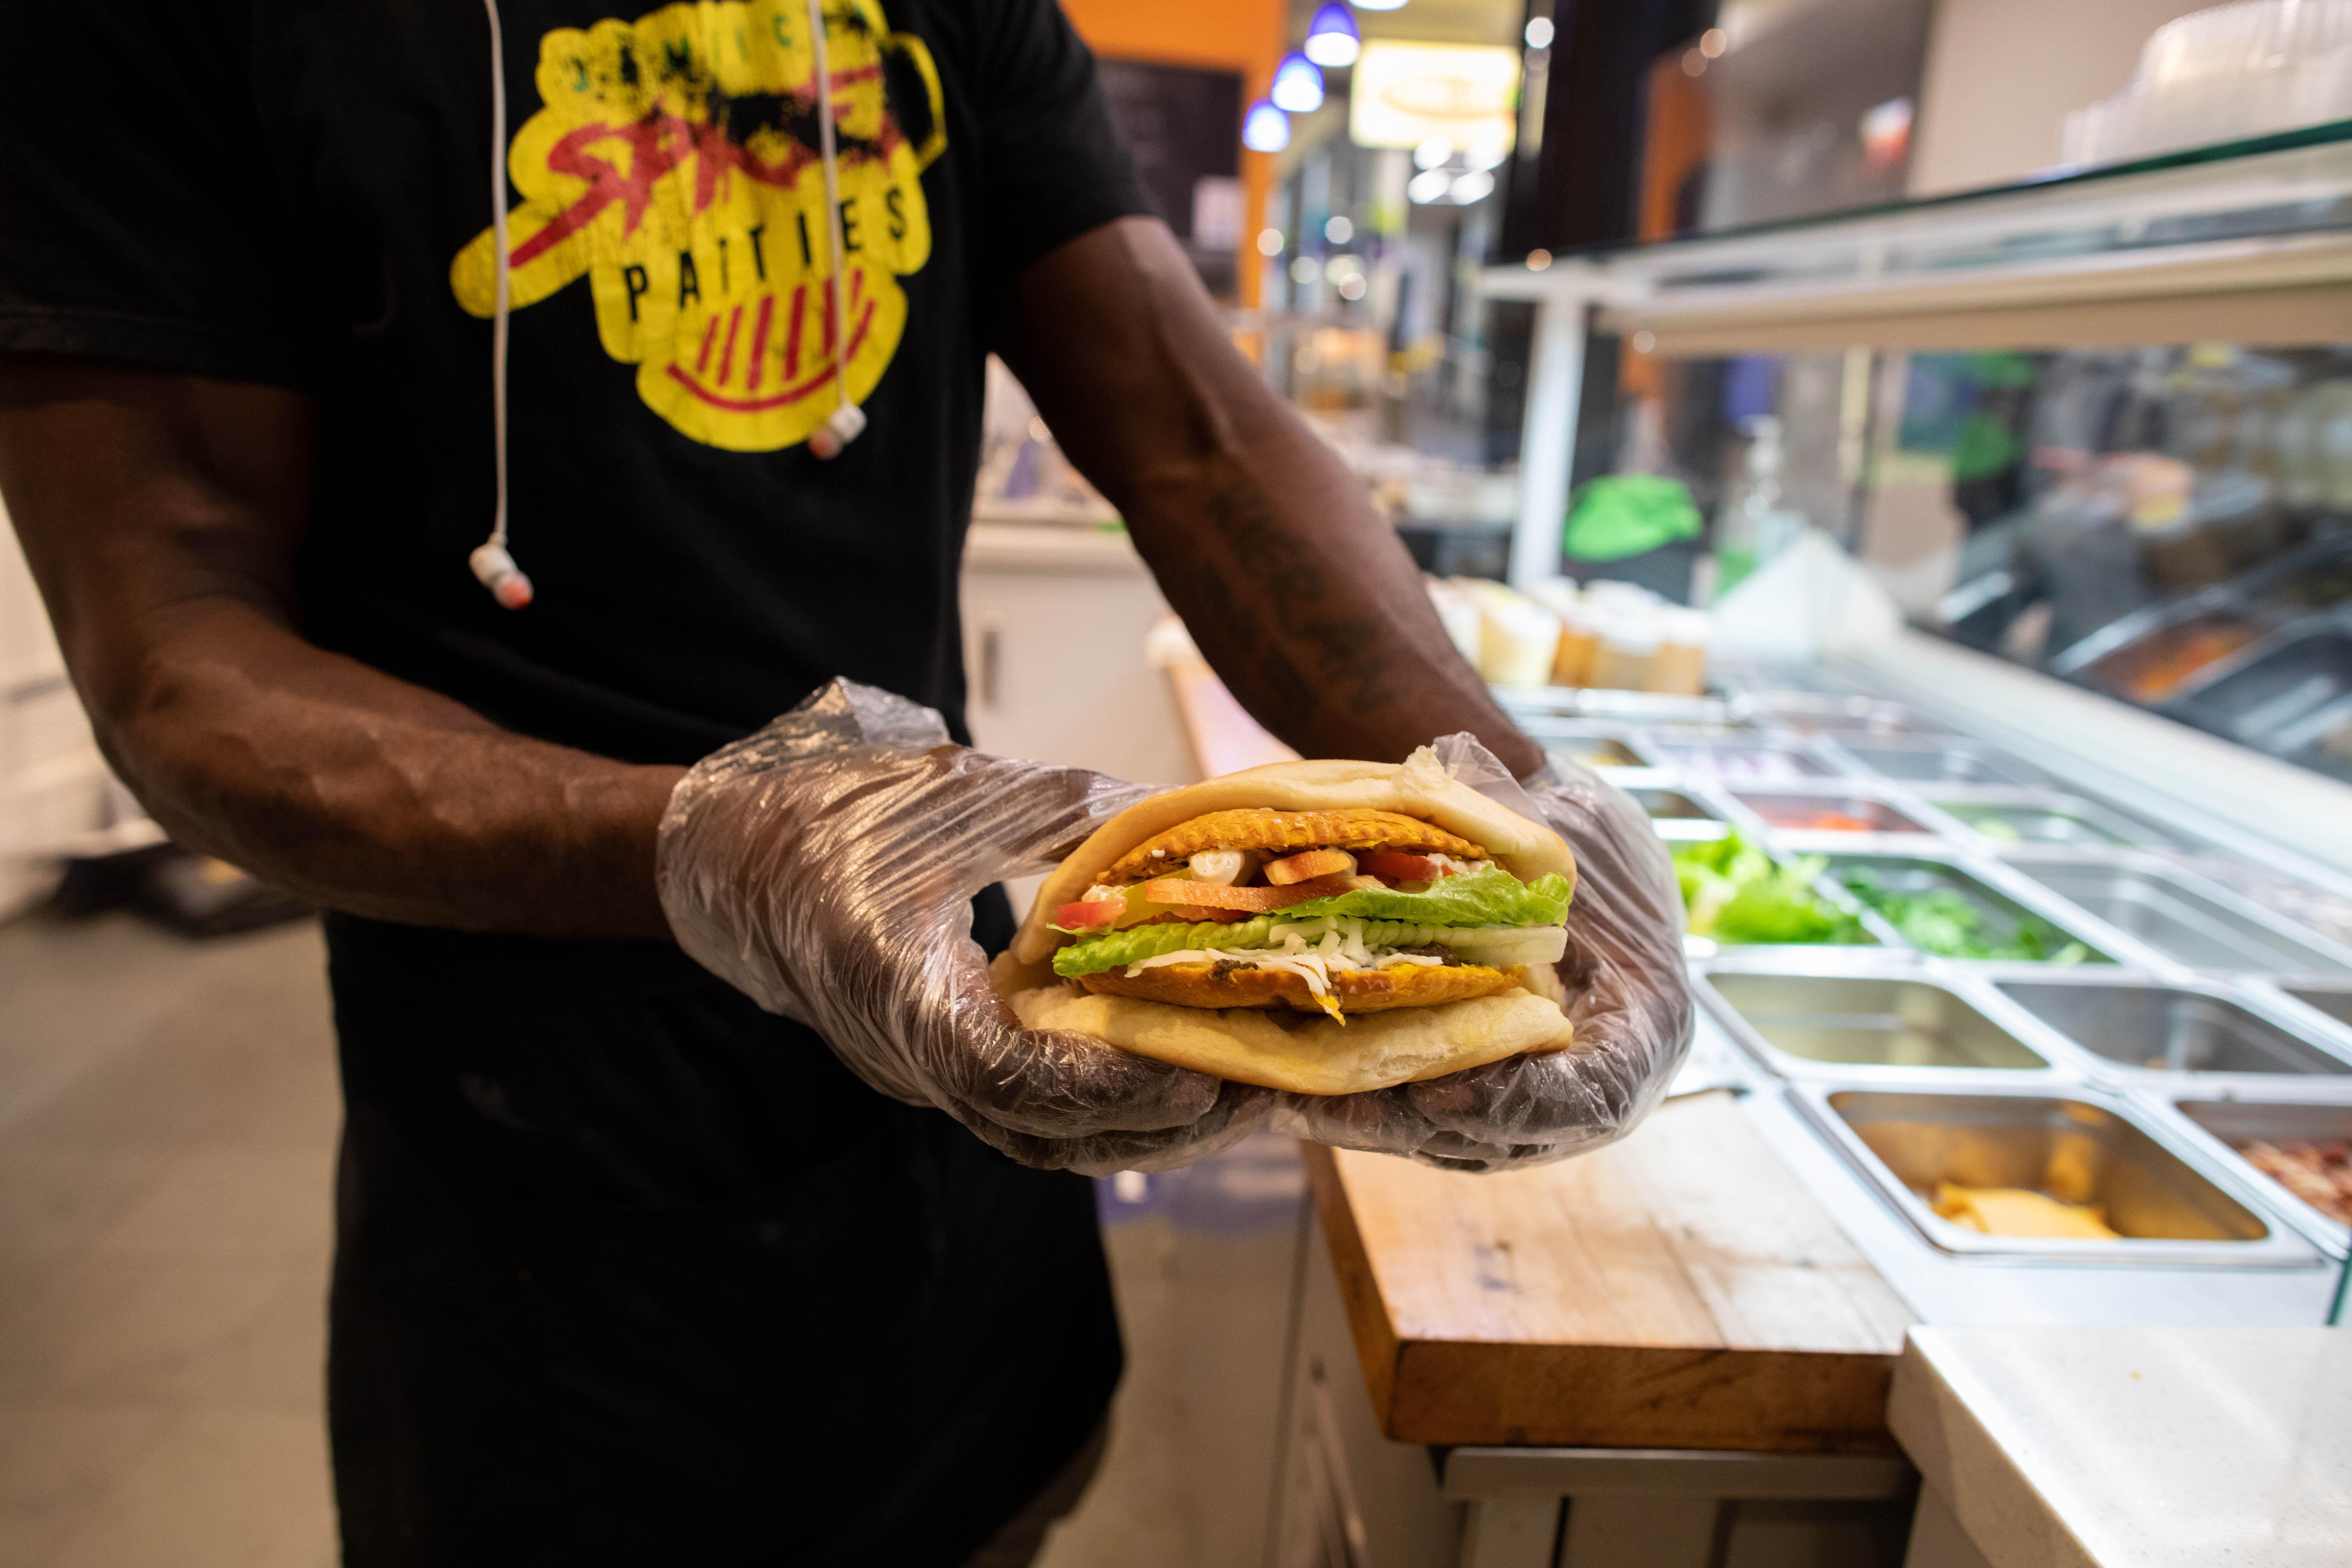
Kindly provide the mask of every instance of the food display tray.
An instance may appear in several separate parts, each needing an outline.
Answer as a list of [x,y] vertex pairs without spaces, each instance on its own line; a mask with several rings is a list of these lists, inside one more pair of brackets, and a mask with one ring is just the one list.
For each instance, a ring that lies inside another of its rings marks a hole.
[[2352,776],[2352,619],[2340,616],[2298,624],[2246,649],[2159,708],[2167,715],[2255,749],[2309,764],[2339,776]]
[[1767,739],[1739,742],[1718,739],[1660,739],[1653,742],[1662,761],[1704,777],[1732,784],[1774,784],[1835,776],[1841,770],[1811,747],[1798,741],[1778,742]]
[[2035,786],[2046,781],[2041,770],[1996,748],[1967,741],[1916,740],[1829,731],[1817,738],[1850,761],[1864,773],[1908,784],[1974,784]]
[[2352,984],[2283,984],[2278,987],[2284,995],[2352,1030]]
[[2053,670],[2096,690],[2145,705],[2158,705],[2204,683],[2213,673],[2272,634],[2279,625],[2278,616],[2225,602],[2191,604],[2072,668]]
[[2352,1097],[2352,1058],[2317,1031],[2306,1031],[2283,1014],[2265,1011],[2255,997],[2220,984],[2183,978],[2169,981],[2080,972],[2062,975],[2005,976],[1991,982],[2003,995],[2071,1043],[2098,1058],[2109,1072],[2138,1079],[2253,1080],[2247,1086],[2256,1092],[2293,1079],[2336,1079]]
[[2079,1058],[2064,1047],[2038,1049],[2021,1037],[2013,1009],[1962,974],[1929,972],[1899,953],[1735,949],[1694,965],[1696,987],[1710,1012],[1741,1047],[1779,1076],[1909,1086],[1939,1083],[1954,1086],[2008,1080],[2031,1082],[2083,1077]]
[[1545,718],[1522,721],[1522,726],[1553,761],[1566,761],[1598,769],[1653,768],[1659,761],[1635,728],[1612,723]]
[[2171,847],[2173,839],[2162,830],[2084,796],[2053,790],[1981,786],[1921,786],[1917,794],[1982,842],[1993,846],[2035,846],[2095,850]]
[[[2312,1242],[2276,1217],[2240,1162],[2225,1163],[2126,1098],[2094,1085],[1983,1087],[1963,1091],[1886,1089],[1869,1083],[1794,1082],[1789,1091],[1810,1121],[1843,1154],[1868,1186],[1937,1253],[1978,1262],[2081,1268],[2275,1268],[2309,1267],[2317,1260]],[[2119,1240],[1990,1236],[1945,1219],[1931,1206],[1935,1184],[1945,1180],[1973,1188],[2032,1188],[2102,1209]]]
[[[1887,922],[1845,890],[1825,870],[1810,877],[1808,885],[1818,899],[1857,920],[1864,935],[1860,942],[1791,944],[1724,942],[1711,937],[1687,937],[1685,952],[1695,957],[1726,954],[1767,954],[1780,952],[1803,954],[1869,952],[1888,950],[1907,953],[1908,947]],[[1759,836],[1754,846],[1778,864],[1786,866],[1801,858],[1784,841]],[[1696,833],[1678,836],[1687,839],[1704,837]],[[1721,826],[1727,831],[1734,826],[1727,822]],[[1661,835],[1674,841],[1676,834]]]
[[1505,686],[1492,688],[1496,699],[1525,724],[1534,719],[1586,719],[1635,724],[1703,724],[1738,722],[1728,702],[1720,699],[1584,688]]
[[2273,915],[2263,906],[2151,856],[2099,857],[2011,856],[2016,870],[2052,894],[2158,954],[2165,962],[2203,971],[2302,975],[2352,975],[2352,952]]
[[[1784,844],[1808,853],[1827,852],[1827,876],[1843,889],[1846,874],[1864,870],[1890,891],[1912,895],[1941,890],[1955,894],[1979,914],[1991,941],[2011,940],[2029,918],[2038,919],[2085,950],[2083,963],[2113,963],[2135,954],[2127,944],[2116,942],[2067,902],[2044,896],[1992,864],[1970,862],[1939,847],[1876,853],[1852,853],[1826,836],[1782,836]],[[1907,947],[1916,945],[1898,934],[1896,939]],[[1939,954],[1953,962],[1972,962]]]
[[1719,807],[1709,805],[1680,789],[1644,786],[1629,788],[1628,792],[1648,817],[1658,836],[1671,844],[1717,841],[1735,830],[1734,825],[1722,815]]
[[2277,1145],[2294,1142],[2334,1143],[2352,1142],[2352,1104],[2188,1095],[2171,1099],[2168,1107],[2209,1143],[2210,1155],[2238,1170],[2315,1241],[2339,1256],[2352,1247],[2352,1227],[2299,1198],[2292,1190],[2246,1160],[2242,1152],[2249,1143],[2263,1142]]
[[1948,729],[1907,704],[1862,696],[1843,696],[1820,692],[1765,691],[1741,696],[1730,704],[1734,715],[1803,734],[1834,731],[1886,736],[1945,736]]
[[[1840,780],[1770,786],[1727,785],[1727,792],[1746,819],[1768,830],[1853,835],[1908,837],[1935,834],[1937,827],[1923,820],[1928,814],[1912,815],[1874,786]],[[1827,818],[1841,818],[1858,826],[1823,826]]]

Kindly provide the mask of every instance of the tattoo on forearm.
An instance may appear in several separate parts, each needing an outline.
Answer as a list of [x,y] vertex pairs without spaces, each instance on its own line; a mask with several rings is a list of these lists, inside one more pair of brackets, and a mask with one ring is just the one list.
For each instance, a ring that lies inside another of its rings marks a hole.
[[1391,705],[1402,697],[1402,673],[1398,668],[1386,628],[1370,616],[1344,616],[1307,622],[1301,626],[1340,667],[1339,672],[1354,689],[1354,701],[1359,711],[1374,711]]
[[[1245,479],[1229,482],[1207,498],[1202,510],[1228,554],[1232,574],[1212,574],[1208,580],[1217,623],[1247,646],[1238,650],[1272,689],[1267,694],[1286,710],[1273,717],[1301,722],[1316,705],[1317,683],[1303,673],[1281,636],[1290,632],[1320,669],[1324,692],[1339,691],[1348,710],[1360,719],[1375,715],[1404,696],[1404,674],[1391,647],[1391,630],[1373,616],[1349,613],[1332,602],[1328,577],[1308,545],[1276,521],[1258,488]],[[1260,586],[1267,601],[1258,615],[1248,614],[1234,599],[1230,580],[1235,577]]]

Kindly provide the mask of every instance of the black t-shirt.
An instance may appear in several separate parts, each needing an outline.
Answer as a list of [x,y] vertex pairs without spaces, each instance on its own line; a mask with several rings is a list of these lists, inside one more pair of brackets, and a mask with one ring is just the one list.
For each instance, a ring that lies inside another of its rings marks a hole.
[[[624,760],[685,763],[759,725],[836,673],[921,699],[961,728],[956,580],[975,468],[984,355],[1009,278],[1048,248],[1149,206],[1105,116],[1090,58],[1050,0],[824,0],[838,133],[847,310],[832,321],[805,0],[628,6],[625,0],[502,0],[512,276],[512,548],[540,593],[524,612],[500,611],[467,569],[492,518],[490,39],[480,0],[54,0],[0,11],[0,350],[109,360],[307,390],[320,414],[314,500],[298,575],[306,635],[526,732]],[[1013,1167],[933,1113],[893,1106],[855,1082],[806,1029],[761,1015],[667,946],[469,935],[331,921],[348,1111],[331,1384],[346,1548],[352,1563],[720,1560],[954,1563],[1050,1475],[1100,1411],[1119,1356],[1084,1183]],[[870,427],[829,465],[806,452],[806,434],[833,409],[835,341]],[[781,1331],[817,1305],[827,1340]]]
[[[1006,279],[1042,253],[1111,218],[1150,209],[1105,115],[1091,58],[1048,0],[826,0],[845,255],[845,323],[834,322],[805,0],[630,7],[625,0],[503,0],[512,284],[511,548],[540,593],[525,612],[500,611],[467,570],[493,510],[489,34],[479,0],[76,0],[12,7],[0,26],[0,350],[91,356],[310,390],[320,411],[315,505],[299,574],[306,633],[320,644],[452,696],[510,728],[625,760],[687,763],[764,721],[836,673],[918,698],[959,719],[962,692],[955,586],[976,461],[983,361]],[[835,407],[834,342],[846,336],[849,387],[871,425],[831,464],[810,456],[804,437]]]

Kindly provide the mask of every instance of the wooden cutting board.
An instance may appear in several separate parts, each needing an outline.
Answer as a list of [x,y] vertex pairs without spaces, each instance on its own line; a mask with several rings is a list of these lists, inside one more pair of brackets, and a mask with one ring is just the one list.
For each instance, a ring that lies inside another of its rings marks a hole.
[[1390,1437],[1430,1444],[1634,1447],[1790,1452],[1878,1452],[1895,1448],[1884,1419],[1890,1378],[1913,1317],[1722,1090],[1666,1103],[1625,1141],[1567,1162],[1491,1176],[1446,1172],[1391,1157],[1308,1147],[1307,1163],[1374,1406]]

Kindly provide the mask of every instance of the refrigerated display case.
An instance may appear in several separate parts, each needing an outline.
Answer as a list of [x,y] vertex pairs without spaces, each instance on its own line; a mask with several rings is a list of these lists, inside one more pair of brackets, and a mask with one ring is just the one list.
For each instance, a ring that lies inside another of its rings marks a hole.
[[[1601,733],[1637,763],[1607,775],[1655,805],[1680,857],[1731,833],[1854,912],[1853,923],[1794,942],[1691,939],[1706,1041],[1730,1045],[1751,1076],[1744,1109],[1925,1321],[2317,1322],[2352,1237],[2340,1139],[2352,1113],[2352,123],[1948,196],[1488,270],[1485,288],[1537,305],[1513,582],[1528,588],[1560,574],[1570,494],[1643,445],[1720,524],[1740,514],[1752,443],[1771,440],[1780,505],[1804,512],[1803,537],[1720,603],[1713,689],[1685,700],[1549,687],[1502,691],[1529,732],[1570,755]],[[1946,1185],[2038,1192],[2063,1237],[1986,1235]],[[1772,616],[1816,621],[1758,646],[1738,632]]]
[[[1703,700],[1504,688],[1505,704],[1540,743],[1571,756],[1600,712],[1635,764],[1605,775],[1633,794],[1678,857],[1733,833],[1859,914],[1862,929],[1797,942],[1688,939],[1703,1059],[1744,1063],[1743,1110],[1925,1322],[2317,1323],[2352,1238],[2352,1178],[2331,1197],[2352,1110],[2352,884],[2328,866],[2149,793],[2122,798],[2058,748],[2030,739],[1991,746],[1957,697],[1899,699],[1866,663],[1834,655],[1801,669],[1729,668],[1719,691]],[[2032,1193],[2110,1231],[2049,1237],[1988,1234],[1954,1216],[1953,1188]],[[1702,730],[1718,750],[1777,756],[1801,770],[1760,783],[1675,737]],[[2003,783],[1945,782],[1913,766],[1918,754],[2000,760]],[[2030,955],[2012,944],[2027,928],[2045,933]]]
[[1837,613],[1816,592],[1801,653],[1864,668],[1880,699],[1932,695],[1982,721],[1957,742],[1884,732],[1843,742],[1872,773],[1913,784],[1999,792],[2049,783],[2003,753],[2007,736],[2053,743],[2099,777],[2095,805],[2001,816],[1994,795],[1971,802],[1973,818],[2032,839],[2091,843],[2133,837],[2108,817],[2143,789],[2185,800],[2228,828],[2352,872],[2352,121],[2000,187],[1487,270],[1484,289],[1538,307],[1511,580],[1524,586],[1561,574],[1561,524],[1575,488],[1633,461],[1689,483],[1724,561],[1744,549],[1750,453],[1768,442],[1778,507],[1802,513],[1806,547],[1853,570],[1804,569],[1871,613]]

